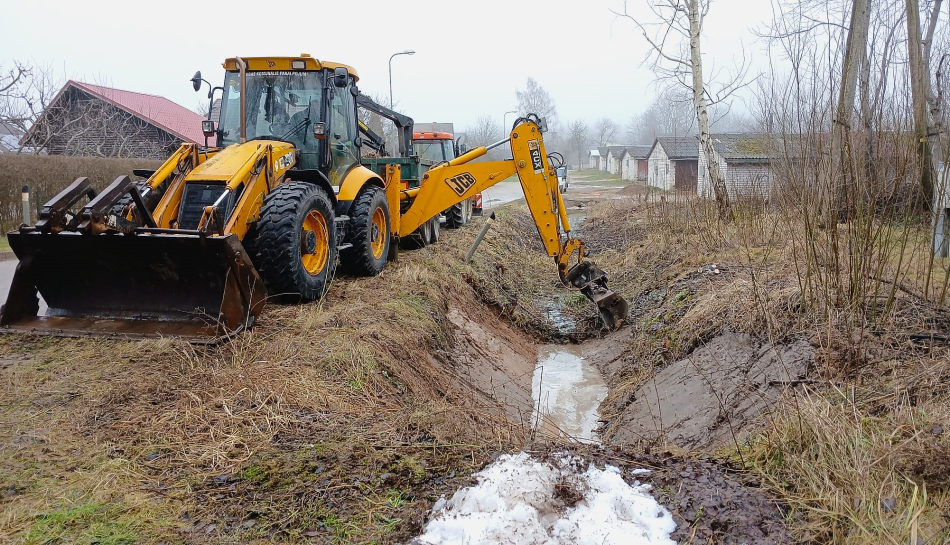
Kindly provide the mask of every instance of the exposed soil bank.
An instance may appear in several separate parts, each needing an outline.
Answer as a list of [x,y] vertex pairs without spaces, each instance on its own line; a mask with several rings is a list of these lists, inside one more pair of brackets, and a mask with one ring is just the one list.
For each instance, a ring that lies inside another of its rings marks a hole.
[[735,446],[748,425],[770,410],[785,388],[804,377],[809,364],[814,360],[814,347],[802,340],[777,348],[746,335],[724,333],[698,348],[687,357],[660,370],[627,400],[624,406],[618,408],[603,436],[610,443],[644,445],[670,444],[687,450],[714,449],[731,443]]
[[536,362],[536,345],[525,335],[492,313],[490,309],[481,305],[469,305],[465,308],[457,304],[451,304],[445,318],[453,325],[451,348],[437,352],[435,358],[438,364],[457,377],[481,396],[503,410],[510,422],[514,425],[530,428],[533,409],[532,390],[532,377]]

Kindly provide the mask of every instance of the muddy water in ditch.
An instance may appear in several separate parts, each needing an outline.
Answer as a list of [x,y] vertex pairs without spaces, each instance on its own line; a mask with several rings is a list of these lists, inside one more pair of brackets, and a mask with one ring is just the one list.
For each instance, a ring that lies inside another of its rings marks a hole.
[[607,387],[601,374],[596,367],[584,360],[581,347],[574,345],[544,345],[539,348],[538,363],[533,374],[532,393],[534,404],[533,424],[543,433],[590,443],[599,441],[595,430],[598,426],[599,414],[597,409],[607,394]]

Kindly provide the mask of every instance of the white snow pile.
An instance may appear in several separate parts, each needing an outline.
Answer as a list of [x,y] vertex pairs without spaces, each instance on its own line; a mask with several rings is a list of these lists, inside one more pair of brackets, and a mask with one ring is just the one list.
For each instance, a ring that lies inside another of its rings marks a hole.
[[649,494],[650,486],[645,484],[627,485],[619,469],[609,465],[603,470],[587,465],[579,458],[568,456],[554,456],[551,462],[537,460],[525,452],[515,455],[505,455],[475,475],[479,484],[458,490],[447,502],[443,497],[433,506],[433,517],[422,535],[411,542],[418,545],[477,544],[483,543],[521,545],[587,544],[594,545],[619,544],[675,544],[668,536],[676,527],[671,514]]

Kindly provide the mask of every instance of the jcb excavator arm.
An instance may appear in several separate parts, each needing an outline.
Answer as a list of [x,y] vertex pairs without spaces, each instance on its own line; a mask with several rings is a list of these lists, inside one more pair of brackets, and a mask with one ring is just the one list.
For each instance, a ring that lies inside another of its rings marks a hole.
[[[453,160],[430,168],[424,176],[420,188],[403,190],[403,200],[413,199],[413,203],[400,219],[399,234],[408,234],[440,212],[514,175],[518,176],[530,211],[547,254],[555,259],[561,281],[567,286],[578,289],[600,308],[601,317],[608,328],[615,329],[626,319],[628,304],[620,295],[606,287],[607,275],[591,262],[585,260],[584,242],[571,236],[571,229],[556,177],[556,165],[552,165],[545,148],[542,133],[545,122],[530,113],[526,118],[519,119],[507,139],[487,147],[479,147]],[[513,159],[498,161],[472,162],[487,154],[489,150],[509,142]]]
[[[360,93],[357,97],[357,103],[358,107],[377,114],[387,119],[391,120],[399,131],[398,136],[399,148],[398,152],[400,157],[408,157],[412,144],[414,119],[380,105],[367,96]],[[360,121],[360,129],[371,139],[371,146],[378,151],[385,151],[385,143],[381,137],[373,132],[367,127],[363,130],[364,124]]]

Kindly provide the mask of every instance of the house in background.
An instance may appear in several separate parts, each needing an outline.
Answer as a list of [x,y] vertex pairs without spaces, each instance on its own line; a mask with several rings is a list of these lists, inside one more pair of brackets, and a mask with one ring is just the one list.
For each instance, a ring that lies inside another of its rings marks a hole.
[[620,176],[621,172],[621,157],[626,147],[622,145],[610,145],[606,146],[607,152],[607,172]]
[[22,131],[17,127],[6,123],[0,122],[0,153],[9,153],[18,151],[21,148],[19,142],[23,135]]
[[601,164],[602,158],[598,149],[590,149],[589,152],[589,168],[595,170],[601,170]]
[[698,176],[699,140],[694,136],[686,137],[657,137],[649,152],[648,163],[648,185],[666,190],[674,190],[689,193],[697,193]]
[[[767,198],[771,195],[773,175],[771,166],[772,150],[772,141],[768,134],[734,134],[712,135],[713,151],[724,177],[727,191],[730,197],[734,198],[738,196]],[[708,166],[705,155],[700,151],[697,141],[697,151],[699,155],[699,173],[698,194],[710,198],[715,198]]]
[[205,143],[201,128],[202,116],[163,97],[89,84],[69,80],[54,98],[36,123],[27,131],[22,140],[23,145],[44,149],[48,154],[108,157],[167,158],[182,142]]
[[633,146],[626,146],[621,156],[621,176],[623,179],[632,180],[646,181],[648,174],[648,160],[651,146],[639,145]]

